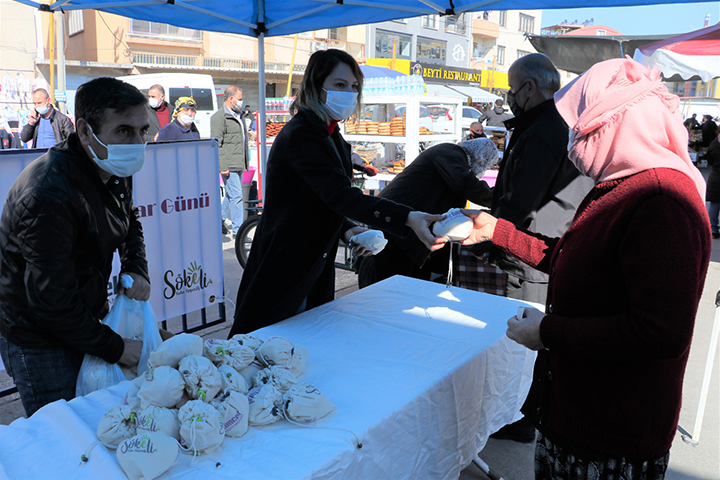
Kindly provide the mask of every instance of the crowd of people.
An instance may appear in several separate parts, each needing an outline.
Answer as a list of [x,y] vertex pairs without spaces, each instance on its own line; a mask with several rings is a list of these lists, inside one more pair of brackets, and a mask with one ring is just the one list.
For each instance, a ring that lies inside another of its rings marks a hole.
[[[474,202],[487,210],[462,210],[474,223],[470,236],[462,242],[481,260],[505,273],[504,295],[534,304],[506,322],[508,338],[538,353],[531,390],[523,407],[524,419],[496,433],[500,437],[536,443],[535,474],[538,479],[633,478],[664,479],[679,413],[684,372],[713,239],[720,237],[720,148],[716,124],[706,117],[700,127],[712,172],[707,185],[688,154],[688,131],[698,127],[691,118],[683,125],[677,97],[669,93],[658,74],[627,58],[601,62],[561,89],[559,73],[547,56],[532,53],[515,61],[508,71],[510,118],[501,99],[472,125],[467,138],[457,144],[439,144],[422,152],[379,196],[368,195],[352,185],[353,151],[338,126],[362,107],[363,75],[355,59],[344,51],[332,49],[313,53],[291,109],[292,117],[278,135],[268,158],[263,210],[239,289],[231,334],[248,333],[333,300],[337,244],[373,227],[389,239],[386,250],[371,258],[369,248],[353,247],[371,271],[368,284],[398,273],[428,280],[431,272],[447,274],[448,238],[434,236],[431,228],[448,209]],[[79,87],[75,102],[75,123],[52,106],[46,90],[34,91],[35,111],[22,131],[22,139],[49,150],[26,168],[9,191],[0,220],[0,353],[28,415],[51,401],[73,398],[79,367],[86,352],[130,367],[139,361],[141,342],[122,337],[100,322],[108,310],[106,291],[114,251],[120,251],[122,270],[136,281],[124,293],[131,298],[148,300],[151,289],[142,228],[132,197],[131,176],[143,167],[146,141],[166,142],[200,139],[194,120],[198,105],[192,97],[180,97],[170,106],[161,85],[152,86],[146,94],[115,78],[97,78]],[[225,186],[222,226],[235,234],[243,219],[241,175],[249,167],[247,110],[240,87],[230,86],[224,91],[223,104],[211,118],[211,131],[219,146],[219,171]],[[499,160],[495,145],[483,134],[483,122],[513,132],[502,156],[494,188],[479,178]]]

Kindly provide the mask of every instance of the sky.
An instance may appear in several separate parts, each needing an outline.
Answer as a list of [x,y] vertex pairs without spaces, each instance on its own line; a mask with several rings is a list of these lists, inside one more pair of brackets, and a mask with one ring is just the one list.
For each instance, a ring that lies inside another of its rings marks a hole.
[[543,10],[542,17],[542,27],[559,24],[565,20],[572,22],[576,20],[581,23],[592,18],[595,25],[604,25],[614,29],[625,35],[649,35],[680,34],[703,28],[706,15],[710,13],[710,26],[720,22],[720,2],[705,2],[701,3],[667,4],[663,5],[624,7],[588,8],[571,9]]

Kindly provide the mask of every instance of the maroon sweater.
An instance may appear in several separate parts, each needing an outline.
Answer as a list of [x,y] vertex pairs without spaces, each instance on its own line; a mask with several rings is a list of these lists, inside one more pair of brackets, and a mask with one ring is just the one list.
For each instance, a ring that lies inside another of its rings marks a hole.
[[493,243],[550,276],[546,312],[539,330],[545,350],[539,353],[532,388],[523,411],[541,431],[558,444],[582,456],[609,456],[643,459],[658,458],[669,450],[678,424],[684,372],[690,348],[694,322],[710,258],[711,241],[708,217],[695,185],[689,177],[673,169],[659,168],[597,185],[582,203],[571,226],[562,238],[550,238],[516,229],[509,221],[497,220]]

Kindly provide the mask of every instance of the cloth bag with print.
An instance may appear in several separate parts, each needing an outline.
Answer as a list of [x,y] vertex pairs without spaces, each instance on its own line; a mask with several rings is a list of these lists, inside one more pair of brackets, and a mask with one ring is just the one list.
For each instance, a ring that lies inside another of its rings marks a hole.
[[299,423],[312,423],[334,411],[336,407],[328,397],[323,394],[315,387],[306,383],[302,383],[292,388],[284,395],[283,399],[285,412],[290,420]]
[[247,394],[249,388],[247,383],[241,375],[234,368],[227,365],[221,365],[218,369],[222,380],[221,389],[222,392],[232,391],[236,391],[243,394]]
[[249,402],[247,397],[239,392],[229,390],[216,398],[211,404],[221,413],[225,430],[225,435],[231,437],[241,437],[248,431]]
[[174,407],[175,405],[182,396],[185,386],[185,381],[179,371],[169,366],[165,365],[153,369],[145,373],[145,380],[140,387],[137,396],[140,400],[140,408],[146,408],[151,405],[169,408]]
[[278,365],[288,367],[292,360],[294,352],[294,344],[289,340],[282,337],[273,336],[267,339],[257,351],[256,357],[267,366],[271,366]]
[[290,369],[296,377],[299,377],[304,371],[308,355],[308,349],[303,347],[298,347],[296,346],[294,350],[293,356],[290,362],[289,367]]
[[283,397],[281,392],[271,385],[262,385],[264,386],[254,388],[249,391],[247,396],[249,403],[249,425],[256,426],[268,425],[276,422],[283,418],[282,412],[280,406],[282,405]]
[[98,440],[104,444],[116,447],[123,441],[136,435],[136,416],[128,405],[111,408],[103,417],[100,421],[98,426],[97,433]]
[[247,367],[255,358],[255,352],[252,348],[241,345],[239,342],[231,340],[222,340],[210,339],[205,342],[205,356],[218,365],[228,365],[238,370]]
[[271,366],[260,371],[255,375],[254,382],[254,387],[270,384],[283,394],[299,382],[293,373],[289,368],[280,366]]
[[124,396],[122,402],[121,400],[121,405],[128,405],[132,411],[137,411],[140,407],[140,400],[137,395],[141,386],[145,380],[145,375],[142,375],[133,380],[129,389]]
[[242,345],[251,348],[253,351],[257,351],[259,347],[264,343],[260,338],[247,334],[236,334],[229,339],[235,341]]
[[184,405],[179,411],[178,417],[180,422],[180,444],[188,450],[196,454],[208,453],[216,449],[223,441],[225,434],[223,421],[220,413],[215,407],[200,400],[191,400]]
[[183,333],[174,336],[165,341],[149,355],[148,363],[152,367],[156,367],[166,365],[177,369],[180,361],[189,355],[203,355],[203,341],[201,337],[196,335]]
[[210,360],[202,356],[196,355],[190,355],[180,361],[179,370],[185,380],[186,390],[192,399],[199,399],[208,403],[217,395],[222,385],[222,381],[217,368]]
[[180,424],[178,418],[178,410],[151,405],[146,408],[141,409],[136,413],[137,423],[137,433],[146,432],[161,432],[179,441],[179,434]]
[[176,440],[160,432],[144,432],[124,441],[118,446],[116,454],[121,467],[130,480],[152,480],[161,475],[171,467],[177,459],[179,448]]
[[254,378],[257,373],[267,367],[260,360],[256,359],[250,364],[246,367],[242,369],[237,370],[239,374],[243,377],[249,387],[253,385]]

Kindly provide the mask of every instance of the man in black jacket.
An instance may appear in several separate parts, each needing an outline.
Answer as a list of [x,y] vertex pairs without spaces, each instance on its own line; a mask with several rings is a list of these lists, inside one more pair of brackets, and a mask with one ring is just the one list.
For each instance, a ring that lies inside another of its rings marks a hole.
[[48,92],[43,89],[37,89],[33,94],[33,100],[35,108],[30,114],[29,119],[29,123],[24,126],[21,132],[21,138],[23,142],[33,141],[33,148],[48,148],[59,143],[68,138],[75,130],[71,119],[54,108],[50,100]]
[[[591,179],[582,175],[567,158],[568,128],[555,107],[553,96],[560,87],[560,75],[548,57],[537,53],[522,57],[512,64],[508,73],[509,94],[508,103],[515,117],[505,122],[506,127],[513,130],[501,164],[493,194],[491,214],[497,218],[506,219],[521,228],[553,237],[559,237],[567,230],[581,201],[595,184]],[[548,276],[531,268],[513,256],[494,248],[490,251],[489,260],[507,274],[506,295],[511,298],[546,304]],[[535,428],[523,418],[515,424],[508,425],[495,434],[493,438],[505,438],[529,443],[535,439]]]
[[[493,194],[487,183],[479,179],[483,172],[497,163],[498,152],[493,142],[485,137],[453,144],[445,143],[434,146],[424,151],[403,170],[379,195],[417,210],[434,214],[444,214],[451,208],[464,208],[467,200],[482,206],[489,206]],[[450,245],[431,253],[414,233],[410,232],[403,238],[386,233],[387,244],[384,250],[374,256],[362,258],[358,282],[361,288],[397,274],[427,280],[431,278],[432,273],[447,274]]]
[[100,322],[108,312],[107,287],[112,268],[113,251],[119,250],[122,272],[135,280],[131,289],[121,289],[128,297],[143,300],[149,299],[150,288],[142,228],[132,201],[131,175],[141,169],[144,159],[144,140],[148,125],[145,96],[135,87],[113,78],[98,78],[78,87],[76,98],[77,132],[30,164],[20,175],[9,191],[0,220],[0,353],[8,373],[13,377],[28,416],[47,403],[74,397],[77,377],[85,354],[95,355],[110,363],[137,364],[143,344],[138,340],[124,339]]

